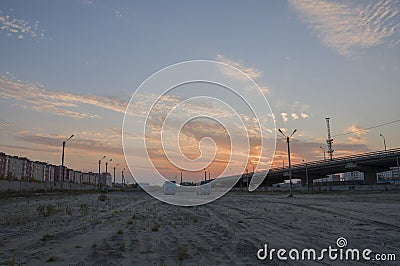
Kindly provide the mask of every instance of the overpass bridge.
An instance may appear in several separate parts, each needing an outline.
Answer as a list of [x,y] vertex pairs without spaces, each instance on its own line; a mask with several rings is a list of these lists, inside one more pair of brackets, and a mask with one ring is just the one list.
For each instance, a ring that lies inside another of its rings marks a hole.
[[[303,186],[312,185],[314,179],[324,178],[327,175],[346,172],[359,171],[364,173],[365,183],[368,184],[377,184],[377,173],[389,170],[390,167],[398,167],[400,159],[400,148],[384,151],[378,151],[347,156],[335,158],[332,160],[321,160],[292,165],[292,179],[301,179]],[[264,186],[275,183],[279,183],[289,179],[288,168],[284,168],[272,168],[270,169],[261,185]],[[244,174],[241,179],[246,178]],[[251,179],[251,173],[249,177]]]

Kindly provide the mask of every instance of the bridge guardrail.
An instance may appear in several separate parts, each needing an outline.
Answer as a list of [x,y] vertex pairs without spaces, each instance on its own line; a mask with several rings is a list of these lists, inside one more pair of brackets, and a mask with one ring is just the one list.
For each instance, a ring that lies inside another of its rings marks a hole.
[[[393,154],[400,153],[400,148],[396,148],[394,149],[390,149],[386,151],[377,151],[371,152],[352,155],[339,157],[332,160],[322,160],[307,162],[307,167],[311,167],[316,165],[329,164],[339,163],[345,161],[351,161],[355,159],[369,158],[374,157],[378,157],[382,155],[388,155]],[[306,163],[299,163],[301,164],[296,164],[292,165],[292,170],[294,170],[305,167]],[[280,167],[278,168],[272,168],[268,171],[271,172],[279,172],[283,170],[287,170],[288,168],[289,167],[284,168]]]

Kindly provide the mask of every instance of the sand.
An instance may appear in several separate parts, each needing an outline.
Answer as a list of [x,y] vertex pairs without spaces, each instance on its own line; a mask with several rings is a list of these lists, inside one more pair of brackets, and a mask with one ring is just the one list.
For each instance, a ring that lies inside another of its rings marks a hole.
[[[127,193],[108,193],[106,201],[100,201],[97,194],[83,194],[77,195],[57,194],[51,195],[0,199],[0,265],[10,263],[32,265],[216,265],[282,265],[286,264],[301,265],[316,265],[321,263],[306,261],[261,261],[257,259],[257,251],[265,244],[272,248],[300,249],[309,248],[321,249],[330,246],[335,246],[337,238],[344,237],[348,240],[348,247],[361,249],[368,248],[379,253],[394,253],[400,260],[400,193],[354,193],[304,194],[289,198],[284,194],[248,193],[230,193],[210,204],[194,207],[179,207],[166,204],[152,198],[143,192]],[[361,262],[345,261],[341,265],[361,264]],[[322,262],[327,265],[339,263],[326,259]],[[382,265],[375,261],[369,261],[373,265]]]

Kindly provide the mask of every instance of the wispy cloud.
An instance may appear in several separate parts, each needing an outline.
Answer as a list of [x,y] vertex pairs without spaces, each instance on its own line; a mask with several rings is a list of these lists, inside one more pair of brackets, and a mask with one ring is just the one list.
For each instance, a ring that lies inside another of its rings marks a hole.
[[356,4],[350,1],[330,1],[324,0],[320,1],[302,0],[290,0],[291,4],[299,11],[302,19],[309,24],[312,30],[316,32],[318,36],[326,46],[336,49],[340,55],[352,55],[357,48],[366,48],[379,45],[387,41],[391,38],[393,43],[398,43],[399,39],[400,20],[398,15],[400,10],[400,2],[397,0],[365,1]]
[[12,18],[11,16],[7,15],[1,15],[0,18],[0,28],[1,32],[5,32],[9,37],[11,36],[15,36],[19,39],[24,39],[25,37],[38,38],[42,38],[44,37],[44,33],[43,31],[39,29],[39,22],[37,19],[33,24],[29,23],[23,19]]
[[[252,67],[246,66],[245,65],[233,60],[227,58],[223,55],[219,54],[216,56],[216,60],[232,66],[237,68],[246,74],[253,79],[256,79],[261,77],[263,73],[259,70]],[[244,77],[240,76],[237,76],[237,73],[232,71],[231,72],[229,68],[224,68],[224,73],[230,76],[231,76],[242,79]]]
[[346,132],[353,132],[353,134],[349,135],[350,136],[346,139],[351,143],[358,144],[366,144],[366,140],[365,136],[368,131],[363,129],[356,125],[352,125],[348,127]]
[[99,116],[97,115],[79,111],[79,105],[84,104],[90,105],[118,112],[123,113],[127,105],[127,101],[122,99],[92,95],[86,95],[74,94],[50,90],[40,85],[35,84],[4,76],[0,76],[0,97],[17,100],[18,101],[14,104],[20,107],[33,110],[39,112],[44,112],[76,118],[94,118]]
[[284,123],[287,123],[288,121],[288,117],[287,113],[281,113],[281,116]]

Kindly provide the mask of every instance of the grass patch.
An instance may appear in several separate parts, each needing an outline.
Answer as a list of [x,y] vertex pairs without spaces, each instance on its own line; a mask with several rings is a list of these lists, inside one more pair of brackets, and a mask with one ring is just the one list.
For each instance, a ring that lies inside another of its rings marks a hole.
[[86,216],[88,213],[88,209],[89,209],[87,204],[80,204],[80,212],[81,216]]
[[42,241],[46,241],[50,240],[50,235],[49,234],[45,234],[45,236],[44,234],[40,240]]
[[55,214],[61,211],[60,210],[60,209],[53,205],[54,204],[50,204],[44,205],[40,204],[36,209],[40,216],[47,217]]
[[181,261],[186,257],[187,253],[187,248],[184,246],[179,246],[177,250],[178,259]]
[[161,225],[160,223],[155,223],[151,229],[153,232],[154,232],[158,231]]
[[123,235],[123,231],[121,229],[119,230],[118,230],[117,234],[121,235],[122,233]]

